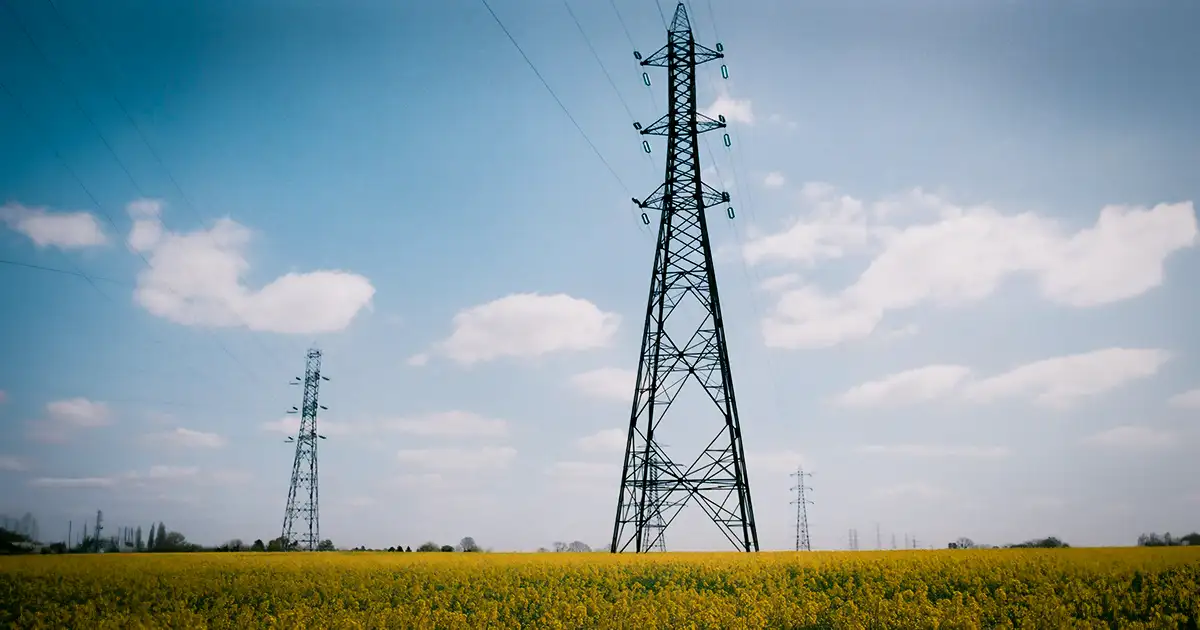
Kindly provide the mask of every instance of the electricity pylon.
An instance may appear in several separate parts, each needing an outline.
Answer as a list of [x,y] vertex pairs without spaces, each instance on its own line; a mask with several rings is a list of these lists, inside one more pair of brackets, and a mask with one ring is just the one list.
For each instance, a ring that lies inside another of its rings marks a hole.
[[[316,423],[318,409],[327,410],[327,408],[318,404],[319,382],[330,380],[320,374],[322,352],[311,348],[307,353],[306,372],[302,382],[298,376],[290,385],[303,385],[302,404],[300,408],[293,407],[288,413],[301,415],[297,437],[288,437],[287,442],[295,442],[296,448],[281,536],[284,550],[297,549],[311,551],[317,551],[320,539],[319,528],[319,496],[317,443],[326,437],[318,434]],[[296,521],[299,516],[307,526],[307,530],[296,531]]]
[[798,468],[796,472],[790,475],[797,477],[797,485],[791,489],[797,492],[796,499],[790,503],[797,505],[795,551],[811,551],[811,544],[807,514],[807,505],[814,503],[805,496],[806,490],[812,491],[812,487],[807,487],[804,480],[806,476],[811,477],[811,473],[805,473],[802,468]]
[[[645,532],[657,518],[665,520],[664,531],[685,506],[694,501],[740,551],[759,550],[739,421],[705,213],[709,207],[729,202],[730,196],[701,182],[698,134],[726,127],[723,115],[716,121],[697,112],[696,66],[724,57],[720,43],[714,51],[695,42],[683,2],[676,9],[665,46],[645,59],[635,52],[642,65],[667,68],[670,107],[666,115],[644,128],[634,123],[641,134],[667,137],[665,180],[646,200],[633,200],[641,208],[659,213],[658,237],[610,552],[647,551]],[[686,431],[706,440],[711,429],[716,436],[693,458],[675,463],[655,438],[661,421],[687,383],[703,388],[703,406],[715,405],[716,417],[710,425],[689,409]],[[643,211],[642,222],[650,224],[650,216]]]

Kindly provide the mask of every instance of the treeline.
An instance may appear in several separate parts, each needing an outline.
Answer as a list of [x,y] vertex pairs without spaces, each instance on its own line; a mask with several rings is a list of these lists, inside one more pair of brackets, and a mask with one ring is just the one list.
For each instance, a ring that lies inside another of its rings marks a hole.
[[1156,547],[1159,546],[1189,546],[1200,545],[1200,533],[1194,532],[1179,538],[1174,538],[1169,532],[1161,535],[1154,533],[1140,535],[1138,539],[1138,546]]

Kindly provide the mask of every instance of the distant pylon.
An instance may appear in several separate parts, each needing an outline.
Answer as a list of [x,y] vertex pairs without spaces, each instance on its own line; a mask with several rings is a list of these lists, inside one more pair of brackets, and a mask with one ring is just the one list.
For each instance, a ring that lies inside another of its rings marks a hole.
[[[712,207],[730,202],[729,195],[702,183],[698,134],[726,128],[723,115],[714,120],[697,111],[696,66],[725,57],[719,43],[714,51],[696,43],[684,3],[677,4],[665,47],[644,58],[635,52],[642,66],[666,67],[669,101],[667,114],[646,126],[634,123],[641,134],[667,137],[665,181],[645,199],[633,201],[643,210],[642,221],[649,226],[653,210],[658,224],[658,235],[610,550],[643,552],[650,524],[660,517],[668,528],[683,507],[693,502],[716,524],[724,537],[740,551],[759,551],[759,546],[721,307],[719,299],[706,213]],[[693,434],[706,444],[676,462],[663,450],[659,428],[671,428]],[[685,401],[673,415],[684,421],[659,427],[683,389],[690,384],[700,393],[694,410]],[[651,151],[649,140],[643,140],[643,149]],[[726,146],[730,146],[729,134],[723,134]]]
[[[319,524],[319,495],[317,443],[326,436],[317,434],[317,409],[328,410],[318,403],[319,381],[330,380],[320,374],[322,352],[311,348],[307,353],[306,369],[303,381],[298,377],[290,384],[303,386],[302,404],[300,408],[293,407],[288,413],[301,415],[297,437],[288,437],[287,442],[294,442],[296,447],[281,537],[285,550],[297,549],[311,551],[317,551],[320,541]],[[297,516],[303,519],[307,529],[296,530]]]
[[811,551],[811,544],[807,514],[807,505],[814,503],[805,496],[806,490],[812,491],[812,487],[807,487],[804,480],[806,476],[811,477],[811,473],[805,473],[801,466],[796,472],[789,475],[797,478],[796,486],[792,488],[796,493],[796,499],[790,503],[797,506],[795,551]]

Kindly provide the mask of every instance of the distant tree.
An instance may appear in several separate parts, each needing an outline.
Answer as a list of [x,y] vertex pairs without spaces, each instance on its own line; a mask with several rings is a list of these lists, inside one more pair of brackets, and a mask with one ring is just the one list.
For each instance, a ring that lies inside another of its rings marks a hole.
[[419,552],[431,552],[439,550],[439,546],[434,542],[430,541],[422,544],[417,550]]
[[443,545],[440,549],[441,552],[454,552],[454,547],[450,545]]
[[538,553],[546,553],[550,551],[550,550],[544,547],[539,547],[537,550]]
[[405,552],[412,552],[412,550],[410,546],[406,546],[405,548]]
[[265,551],[265,547],[263,541],[260,539],[256,539],[252,545],[249,551],[256,552],[260,552]]
[[553,543],[553,548],[555,552],[566,552],[568,549],[568,544],[558,541]]
[[568,546],[567,551],[572,552],[588,552],[592,551],[590,546],[580,541],[574,541]]
[[335,550],[335,547],[331,540],[327,539],[319,542],[317,550],[320,551],[331,551]]
[[462,552],[477,552],[481,550],[473,538],[469,536],[462,538],[458,546],[458,550]]
[[142,530],[139,525],[136,530],[135,537],[135,549],[140,552],[140,551],[144,551],[145,547],[144,548],[143,534]]
[[156,547],[156,527],[152,524],[149,530],[149,535],[146,550],[154,551]]
[[241,552],[245,546],[244,542],[240,539],[235,538],[223,543],[218,549],[218,551],[235,552]]
[[167,531],[163,522],[159,522],[156,537],[156,550],[163,550],[168,549],[167,544]]
[[1057,538],[1052,536],[1046,538],[1029,540],[1022,543],[1008,545],[1009,548],[1068,548],[1070,545]]

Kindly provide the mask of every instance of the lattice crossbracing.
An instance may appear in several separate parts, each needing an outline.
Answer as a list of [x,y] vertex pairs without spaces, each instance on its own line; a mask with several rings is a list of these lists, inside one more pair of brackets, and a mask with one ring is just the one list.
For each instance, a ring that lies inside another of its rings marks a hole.
[[[666,116],[640,130],[642,134],[667,137],[665,180],[646,200],[633,200],[644,210],[659,211],[658,237],[611,551],[660,549],[665,531],[684,507],[694,502],[717,525],[724,536],[739,550],[755,551],[759,548],[728,354],[705,213],[710,206],[729,202],[730,196],[701,182],[698,134],[726,127],[723,119],[713,120],[697,112],[695,70],[699,64],[723,58],[723,54],[695,43],[684,4],[677,5],[666,45],[640,63],[667,69],[670,103]],[[698,441],[695,455],[676,461],[666,452],[658,437],[660,426],[688,386],[703,392],[704,405],[673,416],[670,427]]]

